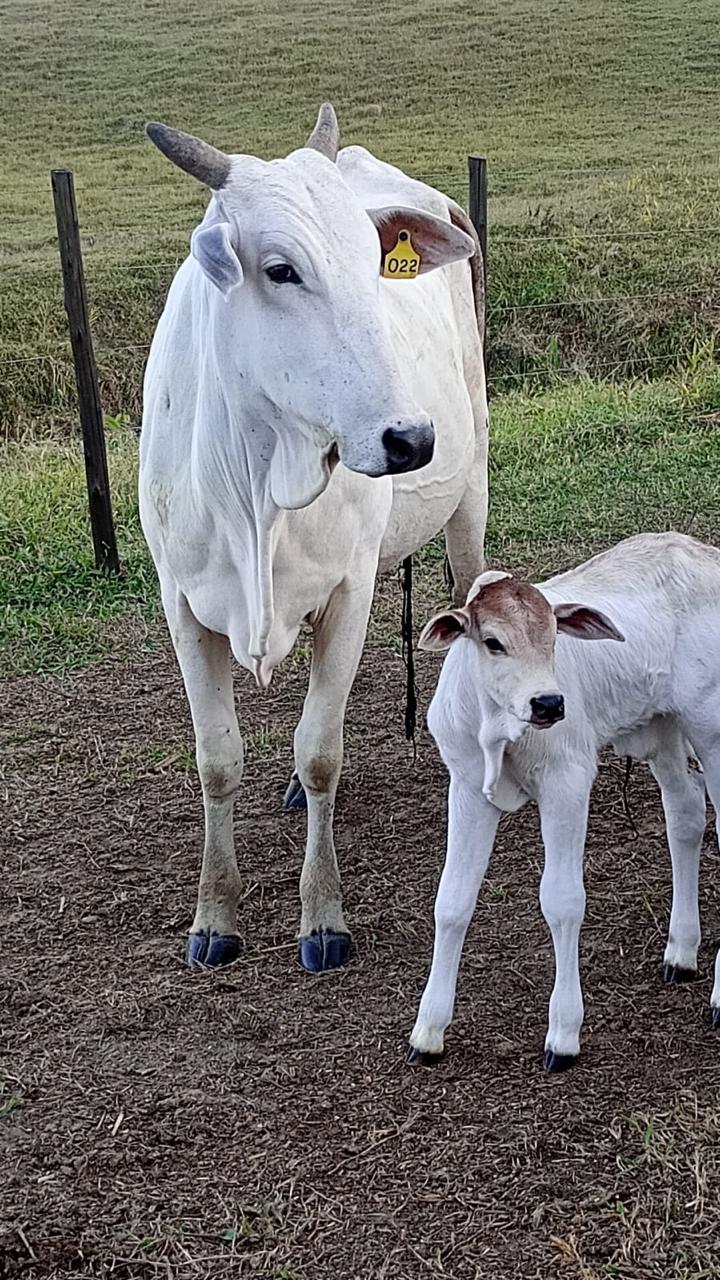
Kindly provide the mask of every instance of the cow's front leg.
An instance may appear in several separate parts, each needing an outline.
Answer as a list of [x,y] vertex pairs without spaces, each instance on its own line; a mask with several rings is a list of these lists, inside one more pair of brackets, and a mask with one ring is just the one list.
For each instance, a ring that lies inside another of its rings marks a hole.
[[315,623],[310,680],[303,711],[294,739],[296,772],[307,801],[307,844],[300,885],[302,911],[299,938],[299,961],[308,971],[317,972],[342,966],[350,958],[351,940],[343,915],[341,883],[334,845],[333,824],[335,798],[343,757],[343,725],[346,706],[364,644],[374,585],[374,568],[356,578],[352,586],[342,582]]
[[240,883],[234,848],[233,827],[234,796],[241,780],[243,767],[243,746],[235,713],[229,644],[227,638],[207,630],[197,622],[185,598],[177,591],[163,590],[163,601],[188,698],[195,731],[198,770],[202,787],[205,818],[205,839],[196,913],[188,940],[186,955],[189,965],[214,967],[232,962],[238,956],[237,911]]
[[550,1000],[544,1062],[547,1070],[557,1072],[572,1066],[579,1053],[579,1038],[584,1012],[579,970],[579,936],[585,910],[585,893],[583,881],[583,861],[592,777],[581,769],[568,766],[563,773],[555,769],[544,774],[539,802],[542,836],[545,848],[545,864],[540,889],[541,908],[552,935],[556,965],[555,982]]
[[450,782],[448,802],[448,836],[447,855],[435,902],[435,938],[431,971],[421,1001],[415,1025],[410,1038],[409,1062],[427,1066],[444,1052],[444,1033],[452,1019],[458,970],[464,938],[474,910],[480,886],[486,871],[501,813],[483,795],[480,782],[472,783],[454,778]]

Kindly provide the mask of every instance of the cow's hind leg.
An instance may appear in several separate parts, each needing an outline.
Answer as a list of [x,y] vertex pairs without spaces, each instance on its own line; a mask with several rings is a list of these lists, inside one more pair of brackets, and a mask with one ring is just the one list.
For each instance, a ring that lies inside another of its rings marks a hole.
[[375,573],[356,579],[352,587],[344,583],[337,588],[315,626],[310,679],[302,716],[294,737],[296,773],[307,799],[307,844],[300,885],[302,911],[299,940],[299,961],[308,971],[317,972],[342,966],[350,958],[351,940],[343,915],[341,883],[334,845],[333,824],[335,798],[343,757],[343,725],[346,706],[363,647],[372,598]]
[[453,597],[456,604],[463,605],[474,580],[484,570],[484,546],[488,501],[487,476],[487,427],[486,422],[477,437],[475,456],[469,472],[465,492],[456,510],[445,527],[446,549],[453,582]]
[[232,962],[238,956],[237,907],[239,892],[239,875],[234,851],[233,824],[234,797],[242,776],[243,746],[235,713],[229,645],[226,637],[208,631],[198,623],[182,594],[163,590],[163,601],[188,698],[195,730],[198,770],[202,787],[205,817],[205,839],[196,913],[187,944],[187,960],[190,965],[214,967]]

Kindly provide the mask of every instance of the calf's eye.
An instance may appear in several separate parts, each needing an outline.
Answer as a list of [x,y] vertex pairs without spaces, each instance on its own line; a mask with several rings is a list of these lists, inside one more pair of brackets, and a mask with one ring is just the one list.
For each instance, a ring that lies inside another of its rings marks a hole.
[[270,280],[276,284],[302,284],[301,278],[290,264],[284,263],[272,265],[266,269],[265,273]]
[[484,640],[485,647],[492,653],[495,654],[505,653],[506,651],[503,645],[494,637],[489,637]]

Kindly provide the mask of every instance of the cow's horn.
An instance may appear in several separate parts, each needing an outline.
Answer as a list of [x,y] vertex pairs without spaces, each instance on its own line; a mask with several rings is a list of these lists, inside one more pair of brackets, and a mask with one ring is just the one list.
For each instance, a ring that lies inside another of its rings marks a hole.
[[339,146],[339,128],[336,113],[331,103],[323,103],[319,111],[316,124],[306,144],[307,148],[318,150],[330,160],[335,163]]
[[231,166],[231,158],[223,152],[196,137],[161,123],[154,122],[146,124],[146,132],[152,141],[164,155],[176,165],[214,190],[222,188],[227,180]]

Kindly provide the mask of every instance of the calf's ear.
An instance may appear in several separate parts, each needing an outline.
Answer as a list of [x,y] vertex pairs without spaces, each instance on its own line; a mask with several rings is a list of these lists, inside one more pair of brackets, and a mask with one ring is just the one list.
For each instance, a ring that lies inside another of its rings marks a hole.
[[230,240],[230,224],[222,221],[213,221],[196,228],[191,237],[191,253],[211,281],[226,298],[231,291],[242,283],[243,273],[239,260]]
[[553,610],[556,618],[558,631],[563,632],[577,639],[586,640],[613,640],[623,642],[625,637],[605,614],[588,606],[570,603],[555,605]]
[[413,251],[420,257],[419,267],[411,275],[421,274],[456,261],[471,258],[475,252],[475,243],[471,237],[451,223],[416,209],[401,207],[383,207],[367,210],[369,216],[375,225],[380,239],[382,252],[381,272],[386,255],[396,247],[401,232],[408,232]]
[[425,651],[436,652],[445,652],[458,637],[469,632],[470,624],[470,618],[464,609],[443,611],[437,615],[427,623],[420,636],[418,643],[418,648]]

